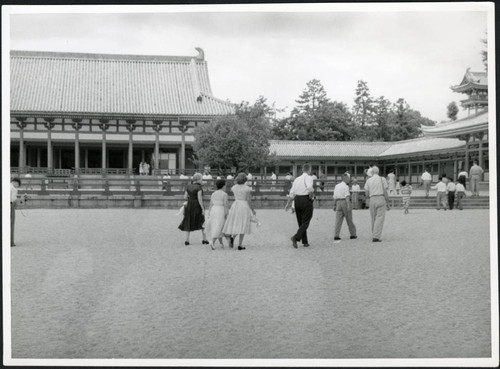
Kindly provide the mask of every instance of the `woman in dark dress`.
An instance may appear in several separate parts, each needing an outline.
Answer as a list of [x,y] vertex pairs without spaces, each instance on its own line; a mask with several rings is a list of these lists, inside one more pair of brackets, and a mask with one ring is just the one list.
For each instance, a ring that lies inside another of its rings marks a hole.
[[203,229],[204,217],[205,212],[202,197],[203,193],[202,188],[202,175],[199,173],[195,173],[192,177],[193,183],[188,185],[185,192],[184,197],[187,201],[184,211],[184,217],[178,228],[187,233],[185,244],[186,246],[190,244],[189,240],[190,236],[190,232],[200,230],[202,231],[203,239],[202,243],[206,244],[210,243],[206,239],[205,233]]

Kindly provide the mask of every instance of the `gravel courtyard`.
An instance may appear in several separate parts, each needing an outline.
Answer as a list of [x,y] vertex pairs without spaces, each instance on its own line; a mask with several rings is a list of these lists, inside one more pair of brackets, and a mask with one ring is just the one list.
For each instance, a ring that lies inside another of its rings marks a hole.
[[475,358],[491,356],[489,210],[445,211],[418,209],[405,216],[398,208],[388,211],[381,244],[371,243],[369,211],[354,211],[354,220],[358,230],[358,240],[349,240],[347,226],[343,226],[340,243],[333,244],[334,216],[332,210],[316,210],[310,228],[310,248],[292,249],[290,239],[296,228],[295,216],[280,210],[256,210],[262,226],[245,239],[245,252],[217,246],[215,251],[201,244],[201,232],[192,233],[191,246],[183,246],[184,234],[176,228],[181,219],[174,216],[176,210],[144,209],[25,210],[27,217],[17,214],[16,247],[11,249],[12,358],[334,358]]

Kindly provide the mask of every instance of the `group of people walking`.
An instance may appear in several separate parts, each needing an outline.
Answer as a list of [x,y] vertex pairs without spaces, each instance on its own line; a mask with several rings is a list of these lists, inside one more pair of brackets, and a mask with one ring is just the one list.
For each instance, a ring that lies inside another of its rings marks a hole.
[[203,176],[199,173],[195,173],[192,178],[193,183],[188,185],[185,192],[185,198],[187,201],[184,206],[184,217],[178,229],[186,232],[185,246],[190,245],[190,233],[201,229],[203,237],[202,243],[210,245],[213,250],[217,239],[222,247],[224,247],[223,238],[229,239],[229,246],[233,249],[235,239],[238,235],[238,250],[243,250],[247,249],[243,245],[244,236],[251,233],[251,222],[259,224],[256,217],[256,213],[251,200],[251,187],[247,185],[248,179],[246,173],[239,173],[234,180],[235,183],[230,190],[234,193],[235,200],[229,209],[228,203],[228,194],[223,190],[227,182],[223,179],[216,180],[216,190],[211,196],[208,212],[205,212],[202,196],[203,188],[202,190]]

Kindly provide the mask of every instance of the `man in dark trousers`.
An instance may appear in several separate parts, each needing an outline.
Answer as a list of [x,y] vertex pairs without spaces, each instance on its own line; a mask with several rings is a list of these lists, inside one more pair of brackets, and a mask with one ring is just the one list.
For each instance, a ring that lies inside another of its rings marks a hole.
[[292,244],[294,248],[297,248],[297,242],[302,241],[304,248],[309,246],[307,235],[307,229],[312,218],[313,212],[313,195],[314,191],[313,184],[313,179],[311,175],[311,166],[308,164],[304,164],[302,168],[303,174],[295,179],[291,188],[289,198],[285,208],[287,210],[289,209],[292,198],[294,202],[295,211],[299,228],[296,234],[291,237]]

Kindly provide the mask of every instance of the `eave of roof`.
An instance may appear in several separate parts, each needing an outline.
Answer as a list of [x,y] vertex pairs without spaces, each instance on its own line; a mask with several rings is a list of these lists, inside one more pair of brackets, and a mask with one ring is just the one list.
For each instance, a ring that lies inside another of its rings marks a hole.
[[433,127],[427,127],[423,126],[422,129],[423,134],[428,137],[457,137],[465,134],[469,134],[484,131],[488,131],[489,120],[488,119],[488,111],[487,109],[472,116],[449,122],[441,123]]
[[390,142],[370,142],[348,141],[283,141],[274,140],[270,141],[270,152],[275,154],[279,159],[296,160],[323,160],[327,159],[342,160],[370,160],[399,158],[413,156],[416,154],[430,154],[460,150],[465,143],[455,138],[434,138],[420,137],[420,138],[402,141]]

